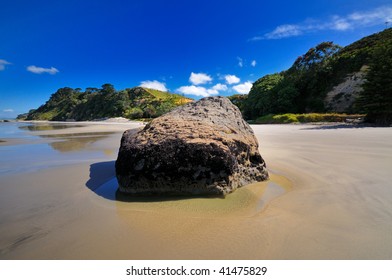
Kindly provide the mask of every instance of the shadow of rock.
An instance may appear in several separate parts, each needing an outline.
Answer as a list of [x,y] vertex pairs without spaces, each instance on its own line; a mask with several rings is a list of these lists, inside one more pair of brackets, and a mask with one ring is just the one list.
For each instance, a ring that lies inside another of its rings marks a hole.
[[130,202],[145,202],[149,203],[167,201],[184,200],[188,199],[201,198],[224,198],[224,196],[214,195],[192,196],[169,196],[171,195],[161,196],[156,195],[154,196],[141,196],[126,194],[122,193],[118,191],[118,184],[117,179],[115,173],[115,161],[110,161],[106,162],[101,162],[95,163],[90,165],[90,177],[86,184],[87,187],[96,194],[106,199],[115,201]]
[[95,163],[90,165],[90,179],[86,182],[86,186],[92,191],[98,195],[106,199],[112,200],[116,200],[116,192],[118,187],[117,180],[115,176],[115,161],[110,161],[106,162],[101,162]]
[[128,202],[144,202],[151,203],[155,202],[174,201],[193,199],[198,198],[202,198],[206,199],[211,198],[219,198],[223,199],[226,197],[222,195],[192,195],[187,196],[181,195],[160,195],[154,194],[150,196],[126,194],[121,192],[117,189],[115,196],[116,194],[116,199],[117,201]]

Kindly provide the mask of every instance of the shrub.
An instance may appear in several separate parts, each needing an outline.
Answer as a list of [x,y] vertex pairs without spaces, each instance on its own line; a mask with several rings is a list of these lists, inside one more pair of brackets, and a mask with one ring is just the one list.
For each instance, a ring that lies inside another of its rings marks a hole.
[[287,113],[289,114],[274,115],[270,114],[258,118],[252,123],[263,124],[274,124],[297,123],[303,123],[326,122],[343,122],[349,119],[353,120],[354,119],[362,118],[366,115],[362,114],[357,114],[353,115],[332,113],[317,113],[297,114],[293,114]]
[[260,117],[255,120],[255,123],[262,124],[272,124],[291,123],[297,123],[299,122],[296,115],[288,113],[289,114],[277,115],[273,115],[271,114]]
[[133,107],[135,108],[131,108],[127,110],[126,109],[125,116],[126,118],[131,119],[139,119],[143,117],[143,110],[137,107]]
[[280,115],[276,115],[272,118],[278,123],[298,123],[299,121],[297,117],[297,115],[289,113],[287,114]]

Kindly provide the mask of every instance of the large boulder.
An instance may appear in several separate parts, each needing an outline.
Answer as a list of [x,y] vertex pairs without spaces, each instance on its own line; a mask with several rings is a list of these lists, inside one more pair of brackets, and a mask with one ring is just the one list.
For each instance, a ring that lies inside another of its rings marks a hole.
[[240,110],[225,97],[208,97],[178,108],[160,117],[155,119],[136,134],[131,131],[125,131],[122,137],[116,167],[116,172],[120,192],[141,195],[157,194],[162,195],[200,195],[205,194],[224,195],[233,191],[238,188],[247,184],[268,179],[268,174],[265,163],[258,151],[258,143],[251,128],[243,119]]

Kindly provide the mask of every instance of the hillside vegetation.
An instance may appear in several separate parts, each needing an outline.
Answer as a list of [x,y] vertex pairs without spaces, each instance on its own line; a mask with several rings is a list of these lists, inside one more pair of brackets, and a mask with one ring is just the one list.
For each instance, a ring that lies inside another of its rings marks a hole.
[[250,123],[259,124],[267,124],[302,123],[314,123],[335,122],[342,122],[359,123],[363,119],[364,115],[360,114],[350,114],[350,115],[338,113],[308,113],[302,114],[284,113],[286,114],[270,115],[266,115],[258,118]]
[[117,91],[111,84],[104,84],[101,89],[95,88],[88,88],[84,91],[67,87],[61,88],[51,95],[50,99],[46,103],[35,110],[31,110],[28,114],[21,115],[17,118],[23,118],[29,120],[42,120],[63,121],[72,119],[77,121],[116,117],[123,117],[131,119],[150,118],[159,116],[169,111],[178,106],[192,101],[192,99],[186,98],[180,95],[147,88],[137,87]]
[[[254,83],[248,95],[235,95],[230,97],[231,101],[240,108],[245,118],[257,122],[274,122],[283,118],[294,119],[293,114],[302,119],[306,119],[303,114],[312,113],[366,114],[366,120],[385,125],[392,125],[392,27],[381,32],[363,38],[343,48],[331,42],[323,42],[310,49],[304,54],[298,57],[290,68],[284,71],[263,76]],[[131,119],[152,118],[159,116],[171,110],[175,107],[193,101],[180,95],[139,87],[117,90],[110,84],[105,84],[100,88],[88,88],[84,91],[65,87],[56,91],[44,105],[18,117],[29,120],[50,120],[63,121],[69,119],[79,121],[115,117],[123,117]],[[286,115],[283,117],[272,117],[275,115]]]
[[344,92],[338,93],[332,98],[334,102],[341,102],[340,98],[345,98],[348,105],[343,113],[367,113],[367,120],[382,124],[392,124],[392,27],[379,33],[361,39],[343,48],[331,42],[323,42],[297,58],[291,67],[285,71],[267,75],[257,80],[247,96],[232,96],[231,100],[241,109],[246,119],[255,120],[265,115],[276,114],[295,113],[299,114],[313,112],[321,113],[332,112],[338,106],[330,106],[326,100],[327,93],[349,78],[353,79],[364,76],[363,82],[357,84],[360,90],[354,96],[346,96]]

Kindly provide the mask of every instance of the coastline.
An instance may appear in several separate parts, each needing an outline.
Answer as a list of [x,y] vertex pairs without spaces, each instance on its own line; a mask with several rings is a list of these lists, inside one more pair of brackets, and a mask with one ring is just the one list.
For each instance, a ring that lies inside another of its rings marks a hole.
[[[0,206],[0,259],[392,259],[392,245],[389,241],[392,230],[392,196],[388,186],[391,179],[392,147],[388,140],[392,138],[391,128],[351,127],[312,125],[251,125],[259,141],[261,154],[274,178],[264,185],[245,187],[228,196],[228,200],[216,201],[201,199],[143,202],[139,201],[128,202],[116,200],[113,194],[116,187],[114,177],[114,162],[122,132],[128,128],[138,128],[143,124],[83,123],[83,127],[71,127],[82,123],[78,122],[59,130],[26,131],[34,137],[47,136],[37,140],[49,153],[34,170],[2,175]],[[67,160],[57,165],[53,161],[58,155]],[[279,193],[273,184],[288,187],[285,191]],[[83,145],[73,151],[67,144],[73,147],[82,140]]]

